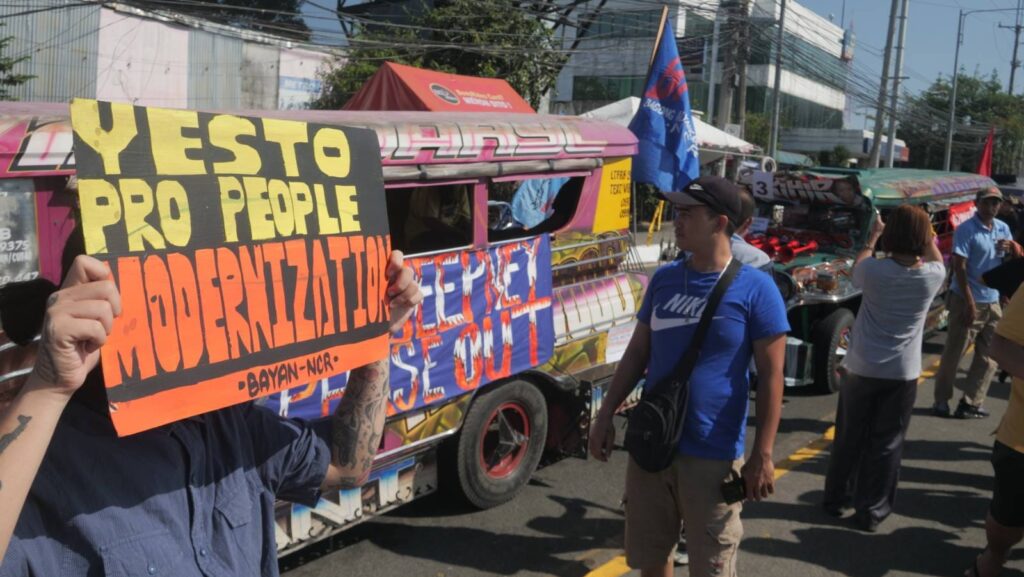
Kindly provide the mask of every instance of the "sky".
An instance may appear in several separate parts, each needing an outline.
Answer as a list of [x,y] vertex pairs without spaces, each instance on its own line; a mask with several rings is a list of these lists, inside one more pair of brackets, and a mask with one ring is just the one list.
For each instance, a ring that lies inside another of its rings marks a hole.
[[[953,69],[957,23],[959,10],[1009,9],[1004,12],[978,13],[967,16],[964,31],[964,40],[960,56],[961,68],[970,73],[977,71],[987,76],[994,68],[1006,87],[1008,80],[1014,40],[1013,29],[999,29],[999,23],[1013,26],[1018,0],[910,0],[904,68],[906,87],[913,93],[925,89],[940,75],[949,77]],[[891,0],[846,0],[845,5],[845,24],[853,26],[856,36],[855,62],[859,68],[881,74],[882,64],[881,55],[885,45]],[[844,0],[801,0],[801,4],[826,17],[833,14],[835,23],[839,24],[843,14]],[[1018,69],[1015,85],[1015,93],[1024,92],[1024,71]],[[1024,48],[1018,57],[1024,61]]]
[[[960,59],[962,68],[970,73],[977,71],[985,75],[996,69],[1005,86],[1008,82],[1014,37],[1012,29],[999,29],[999,23],[1013,25],[1018,0],[910,0],[904,69],[905,87],[912,92],[918,92],[928,87],[939,75],[948,76],[952,74],[958,14],[960,9],[969,10],[1007,9],[1003,12],[975,13],[967,17]],[[859,69],[880,77],[882,65],[882,53],[885,44],[891,0],[800,0],[801,4],[826,17],[832,16],[837,25],[845,18],[846,25],[853,27],[856,35],[855,64]],[[335,44],[339,38],[340,28],[333,13],[306,2],[302,9],[315,32],[314,41]],[[1018,94],[1024,92],[1024,69],[1019,69],[1015,89]],[[322,7],[334,9],[337,0],[314,0]],[[855,112],[856,122],[863,122],[863,112]],[[360,0],[349,0],[348,4],[358,4]],[[1019,58],[1024,61],[1024,47]]]

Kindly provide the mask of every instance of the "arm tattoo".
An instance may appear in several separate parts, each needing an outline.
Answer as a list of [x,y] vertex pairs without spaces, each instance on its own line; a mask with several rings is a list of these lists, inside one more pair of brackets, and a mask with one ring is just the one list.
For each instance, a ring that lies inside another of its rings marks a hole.
[[13,431],[0,437],[0,454],[2,454],[23,432],[32,418],[31,416],[22,415],[18,415],[17,418],[19,424],[17,426]]
[[[354,370],[351,374],[342,400],[333,418],[332,439],[332,450],[334,463],[341,468],[362,471],[364,477],[368,474],[380,441],[389,390],[388,381],[388,361],[380,361]],[[363,479],[350,475],[341,477],[342,486],[353,487],[360,485]]]
[[[34,368],[37,376],[43,381],[48,383],[55,384],[57,380],[57,376],[55,366],[50,347],[49,336],[52,330],[52,321],[50,317],[46,316],[43,326],[41,338],[38,345],[38,352]],[[47,304],[48,308],[56,301],[58,295],[54,294],[49,299]]]
[[[27,427],[32,418],[31,416],[21,415],[17,415],[18,424],[13,431],[0,437],[0,455],[18,438]],[[2,489],[2,482],[0,482],[0,489]]]

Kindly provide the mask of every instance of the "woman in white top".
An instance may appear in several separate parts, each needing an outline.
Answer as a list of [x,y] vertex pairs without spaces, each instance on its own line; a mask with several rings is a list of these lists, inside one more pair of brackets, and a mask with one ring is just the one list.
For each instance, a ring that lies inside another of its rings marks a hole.
[[[835,436],[825,486],[824,508],[831,514],[841,517],[846,509],[855,508],[854,520],[860,529],[873,532],[891,512],[895,496],[903,444],[916,396],[918,379],[921,373],[922,335],[927,313],[945,278],[945,271],[928,215],[921,207],[902,205],[893,212],[886,226],[877,216],[867,242],[858,255],[853,269],[853,284],[862,290],[862,302],[852,330],[850,346],[844,364],[846,375],[840,389]],[[876,245],[887,256],[876,259]]]

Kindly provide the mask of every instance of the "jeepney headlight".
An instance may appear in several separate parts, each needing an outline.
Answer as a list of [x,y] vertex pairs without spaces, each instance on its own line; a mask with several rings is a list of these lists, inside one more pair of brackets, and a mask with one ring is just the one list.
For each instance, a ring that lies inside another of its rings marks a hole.
[[773,275],[774,281],[780,292],[784,302],[787,302],[797,294],[798,290],[797,286],[792,276],[780,271],[776,271]]
[[810,286],[815,284],[817,277],[817,270],[811,266],[806,266],[793,269],[790,272],[791,280],[794,285],[794,292],[798,293],[803,291]]

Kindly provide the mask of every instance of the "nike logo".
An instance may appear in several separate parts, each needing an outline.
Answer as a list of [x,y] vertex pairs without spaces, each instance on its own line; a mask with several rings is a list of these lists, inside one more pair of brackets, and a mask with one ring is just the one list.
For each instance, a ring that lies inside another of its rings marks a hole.
[[[659,317],[657,308],[652,315],[651,324],[651,330],[654,332],[698,324],[701,318],[691,318],[685,317],[669,318]],[[725,317],[720,316],[716,316],[711,320],[718,320]]]

